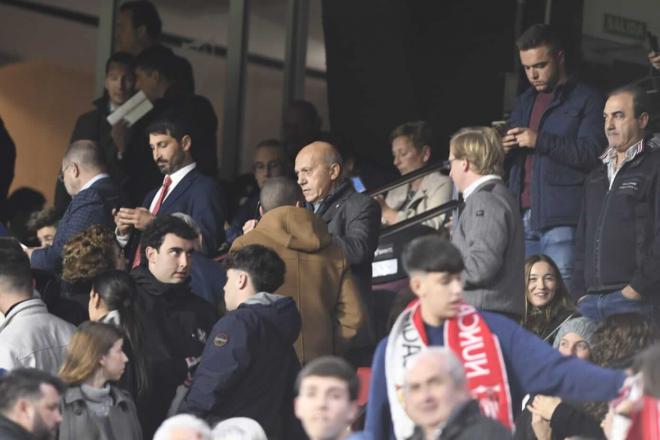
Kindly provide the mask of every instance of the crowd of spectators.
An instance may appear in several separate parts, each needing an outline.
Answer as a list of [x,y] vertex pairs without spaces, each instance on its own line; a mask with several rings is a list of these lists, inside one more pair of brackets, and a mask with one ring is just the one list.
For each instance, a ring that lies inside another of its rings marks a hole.
[[[405,183],[375,198],[361,189],[343,145],[321,129],[322,122],[311,103],[296,100],[286,114],[282,140],[268,139],[255,146],[252,173],[232,195],[217,177],[217,119],[208,99],[195,95],[191,64],[160,43],[161,21],[151,2],[125,1],[118,14],[117,51],[106,64],[105,94],[77,122],[60,167],[54,208],[33,196],[19,214],[8,215],[4,180],[0,190],[5,227],[0,228],[0,433],[2,439],[314,439],[461,439],[648,438],[659,413],[660,203],[660,140],[648,131],[653,105],[640,86],[623,86],[605,96],[570,75],[561,41],[551,26],[535,24],[519,37],[517,47],[530,87],[519,96],[506,127],[464,127],[451,136],[445,172],[433,167],[430,127],[424,121],[404,122],[390,132],[393,161]],[[402,253],[387,261],[405,271],[404,288],[398,287],[389,325],[380,327],[383,304],[373,280],[382,270],[373,257],[394,250],[378,246],[381,228],[416,220],[425,227],[425,235],[411,238]],[[105,118],[140,90],[154,107],[135,124],[111,124]],[[458,209],[420,220],[420,214],[459,199]],[[657,53],[648,58],[657,67]]]

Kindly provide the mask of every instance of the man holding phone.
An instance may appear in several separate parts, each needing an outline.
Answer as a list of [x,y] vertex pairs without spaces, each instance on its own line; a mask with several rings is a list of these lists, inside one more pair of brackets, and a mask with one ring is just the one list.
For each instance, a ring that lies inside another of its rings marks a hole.
[[556,262],[565,281],[570,287],[575,241],[575,230],[582,202],[582,185],[588,173],[597,165],[604,141],[602,130],[602,111],[604,103],[602,95],[593,89],[569,77],[566,69],[565,54],[556,31],[548,25],[537,24],[532,26],[521,35],[517,41],[521,62],[531,86],[517,98],[508,124],[510,128],[503,137],[502,141],[507,153],[506,165],[508,176],[509,188],[519,200],[525,233],[525,251],[527,256],[542,253],[548,255]]

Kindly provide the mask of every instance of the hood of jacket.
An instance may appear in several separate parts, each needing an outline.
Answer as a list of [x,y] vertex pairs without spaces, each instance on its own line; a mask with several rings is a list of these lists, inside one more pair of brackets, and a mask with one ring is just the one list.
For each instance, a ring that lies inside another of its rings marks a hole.
[[292,298],[264,292],[260,292],[242,303],[237,310],[243,308],[247,308],[261,319],[267,321],[285,343],[285,345],[292,345],[297,339],[299,335],[301,326],[301,318],[295,303]]
[[187,281],[183,283],[174,284],[170,283],[163,283],[156,279],[146,266],[142,266],[132,271],[131,274],[137,285],[151,295],[156,296],[161,296],[169,298],[175,298],[184,297],[192,294],[191,290]]
[[307,209],[293,206],[283,206],[271,210],[264,214],[256,229],[264,233],[280,244],[290,249],[303,252],[317,252],[332,243],[332,238],[328,232],[326,223],[319,217],[315,215]]

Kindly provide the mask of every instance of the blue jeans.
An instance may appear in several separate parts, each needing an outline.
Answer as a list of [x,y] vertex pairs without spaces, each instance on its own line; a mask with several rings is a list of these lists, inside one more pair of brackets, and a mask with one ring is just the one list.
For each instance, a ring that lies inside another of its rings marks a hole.
[[614,314],[629,313],[639,313],[653,320],[655,309],[654,305],[643,301],[633,300],[624,297],[620,290],[610,292],[597,294],[587,294],[578,304],[578,309],[582,315],[596,321],[600,321]]
[[523,220],[525,239],[525,253],[526,257],[538,254],[544,254],[551,258],[555,262],[568,289],[571,290],[571,285],[575,244],[576,227],[570,226],[560,226],[541,231],[533,230],[531,224],[531,209],[527,209],[523,211]]

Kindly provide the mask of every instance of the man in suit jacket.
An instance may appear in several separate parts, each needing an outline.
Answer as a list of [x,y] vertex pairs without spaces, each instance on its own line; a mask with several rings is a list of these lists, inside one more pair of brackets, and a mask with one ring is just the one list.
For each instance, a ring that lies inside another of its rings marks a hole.
[[502,313],[518,321],[523,316],[525,303],[523,274],[524,260],[524,240],[522,223],[517,202],[501,179],[504,151],[499,137],[494,129],[483,127],[462,129],[451,138],[449,160],[451,164],[450,176],[466,202],[459,219],[454,219],[452,241],[462,253],[465,263],[464,279],[465,283],[464,296],[467,302],[480,309]]
[[80,140],[72,143],[63,158],[60,178],[64,183],[67,193],[72,196],[72,200],[59,223],[52,246],[27,250],[33,268],[56,272],[60,270],[62,259],[62,251],[65,244],[71,237],[93,225],[98,224],[111,227],[113,223],[112,210],[121,205],[119,188],[106,172],[102,153],[96,142],[89,140]]
[[135,254],[139,240],[139,234],[157,215],[181,212],[190,215],[200,227],[203,239],[203,251],[210,256],[215,252],[219,243],[224,242],[224,217],[221,207],[221,199],[217,185],[213,179],[204,175],[197,170],[197,164],[193,159],[191,152],[193,142],[187,122],[183,115],[176,113],[169,113],[162,116],[147,127],[150,145],[154,161],[164,176],[163,185],[147,194],[141,207],[133,209],[123,207],[115,212],[116,231],[120,244],[126,247],[130,237],[132,245],[127,247],[127,255],[134,263],[142,259]]

